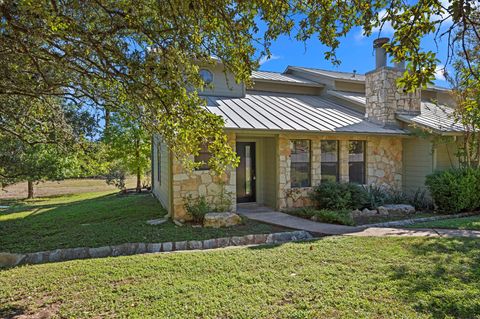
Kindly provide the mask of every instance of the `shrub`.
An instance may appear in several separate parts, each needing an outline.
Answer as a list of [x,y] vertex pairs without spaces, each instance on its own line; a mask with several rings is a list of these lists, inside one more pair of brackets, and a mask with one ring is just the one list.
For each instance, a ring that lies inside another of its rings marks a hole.
[[373,184],[370,185],[366,186],[364,186],[365,193],[366,191],[367,203],[367,208],[372,209],[376,209],[376,208],[385,204],[388,198],[387,190],[383,187],[378,186]]
[[203,196],[197,197],[199,198],[194,198],[190,195],[186,198],[184,206],[187,212],[191,215],[194,222],[198,223],[202,223],[205,215],[206,214],[212,210],[205,197]]
[[325,209],[317,210],[313,208],[307,207],[306,208],[302,208],[294,210],[289,212],[291,214],[299,217],[311,219],[313,216],[315,220],[320,222],[331,223],[346,225],[354,225],[353,219],[349,210],[329,210]]
[[427,176],[425,183],[429,190],[436,206],[436,210],[447,213],[457,213],[463,211],[471,211],[480,208],[480,169],[468,168],[463,168],[461,169],[453,169],[435,173]]
[[427,193],[427,190],[419,188],[415,191],[415,192],[411,193],[408,199],[408,203],[414,207],[416,211],[429,211],[433,210],[433,203],[430,197]]
[[126,171],[122,166],[116,165],[112,167],[111,167],[107,173],[106,176],[106,183],[109,185],[113,185],[122,191],[126,191],[126,183],[125,185],[127,171],[126,173]]
[[366,205],[368,199],[365,190],[360,185],[351,183],[340,183],[327,181],[322,183],[314,188],[313,192],[310,195],[311,199],[315,202],[319,209],[342,210],[362,208]]

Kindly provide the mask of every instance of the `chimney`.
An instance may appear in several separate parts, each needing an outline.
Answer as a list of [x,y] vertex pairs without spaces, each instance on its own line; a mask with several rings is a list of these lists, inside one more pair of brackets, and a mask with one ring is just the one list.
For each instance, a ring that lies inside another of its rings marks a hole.
[[394,67],[387,66],[387,56],[386,51],[382,46],[390,40],[387,38],[379,38],[373,41],[373,46],[375,50],[375,70],[366,73],[365,87],[366,101],[366,118],[370,121],[386,127],[399,127],[400,125],[396,118],[396,114],[419,114],[421,105],[421,89],[409,94],[402,89],[397,87],[397,79],[402,76],[405,68],[403,63],[396,63]]
[[390,39],[385,37],[382,38],[374,39],[373,46],[375,50],[375,65],[376,69],[378,69],[387,65],[387,56],[386,51],[383,47],[384,44],[388,43]]

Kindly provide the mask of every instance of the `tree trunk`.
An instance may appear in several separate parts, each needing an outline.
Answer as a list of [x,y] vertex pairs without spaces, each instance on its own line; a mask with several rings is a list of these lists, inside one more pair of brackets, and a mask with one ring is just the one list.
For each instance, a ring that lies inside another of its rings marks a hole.
[[140,157],[140,142],[138,138],[136,140],[135,146],[136,145],[135,153],[137,164],[137,170],[136,175],[137,180],[136,187],[136,192],[139,193],[141,192],[141,176]]
[[27,198],[30,199],[34,198],[34,194],[33,181],[28,180],[27,184],[28,186],[28,193]]
[[110,126],[110,111],[107,109],[105,109],[105,130],[108,130]]

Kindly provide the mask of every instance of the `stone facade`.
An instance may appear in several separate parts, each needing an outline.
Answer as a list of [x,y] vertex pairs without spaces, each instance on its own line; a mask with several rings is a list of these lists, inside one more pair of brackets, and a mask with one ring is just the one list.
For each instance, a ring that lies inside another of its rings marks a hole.
[[293,139],[309,139],[311,142],[311,186],[319,185],[321,178],[321,167],[320,162],[321,148],[320,144],[321,140],[339,140],[339,178],[341,182],[349,182],[349,165],[348,158],[349,154],[348,145],[348,140],[362,140],[366,141],[366,178],[367,184],[373,184],[386,186],[396,189],[400,189],[402,185],[402,140],[398,137],[374,136],[348,135],[323,136],[315,135],[310,136],[297,134],[281,134],[278,138],[279,156],[278,167],[279,179],[277,197],[277,209],[285,209],[302,207],[312,205],[311,201],[309,197],[312,187],[296,188],[291,188],[290,173],[290,165],[291,145],[290,141]]
[[[329,135],[286,133],[277,135],[277,151],[278,157],[277,161],[276,208],[283,209],[303,207],[312,205],[309,195],[313,187],[292,188],[290,176],[291,156],[291,140],[298,139],[307,139],[311,141],[311,186],[317,186],[321,180],[321,140],[339,140],[339,179],[343,182],[349,182],[349,156],[348,141],[353,140],[362,140],[366,142],[366,156],[365,163],[367,184],[373,184],[400,189],[402,185],[402,141],[400,137],[365,135]],[[187,173],[179,162],[174,161],[172,169],[172,183],[173,217],[178,220],[182,219],[186,220],[190,219],[184,207],[186,197],[190,195],[195,198],[199,196],[205,196],[208,202],[215,202],[216,198],[221,190],[220,184],[224,183],[225,190],[231,195],[232,206],[231,211],[236,211],[236,173],[235,169],[228,170],[223,176],[216,176],[208,170]],[[236,139],[235,134],[229,133],[229,142],[234,148]]]
[[365,91],[366,95],[366,115],[369,121],[386,126],[398,126],[395,116],[396,113],[409,114],[419,114],[421,109],[421,90],[411,93],[404,92],[403,89],[397,87],[396,80],[402,76],[403,71],[399,69],[385,66],[370,72],[366,73]]
[[[222,176],[217,176],[209,170],[198,170],[191,172],[185,170],[179,161],[174,158],[172,168],[172,196],[173,218],[177,220],[190,220],[191,216],[186,211],[184,205],[187,197],[197,198],[203,195],[209,203],[215,203],[219,195],[222,191],[223,184],[225,194],[231,195],[231,212],[236,211],[236,173],[235,169],[228,169]],[[228,137],[230,145],[235,149],[235,134],[229,133]]]

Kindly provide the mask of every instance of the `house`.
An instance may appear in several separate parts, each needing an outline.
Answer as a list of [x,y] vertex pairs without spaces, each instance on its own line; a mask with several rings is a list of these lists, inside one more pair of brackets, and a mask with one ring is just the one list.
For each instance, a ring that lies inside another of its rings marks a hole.
[[[443,169],[458,165],[456,154],[458,139],[464,129],[451,118],[454,104],[448,90],[433,86],[409,94],[396,87],[396,80],[403,72],[403,65],[387,66],[386,51],[380,46],[389,39],[381,38],[374,42],[376,60],[375,69],[365,74],[337,72],[289,65],[283,73],[259,71],[253,72],[254,85],[250,88],[235,83],[231,74],[224,75],[221,63],[210,69],[201,69],[204,80],[213,82],[213,89],[201,92],[207,102],[207,110],[224,118],[226,135],[240,158],[240,166],[226,171],[225,176],[216,176],[206,168],[190,172],[185,171],[159,136],[154,137],[152,160],[153,192],[174,219],[189,219],[183,204],[186,196],[203,196],[213,202],[223,190],[231,199],[232,211],[236,210],[237,203],[255,202],[278,210],[309,205],[309,191],[324,180],[331,180],[388,186],[394,189],[415,190],[424,185],[425,176],[437,169]],[[209,154],[200,154],[201,159]]]

